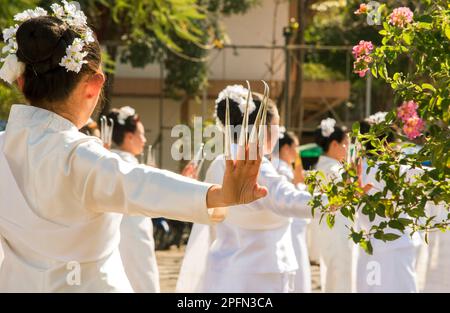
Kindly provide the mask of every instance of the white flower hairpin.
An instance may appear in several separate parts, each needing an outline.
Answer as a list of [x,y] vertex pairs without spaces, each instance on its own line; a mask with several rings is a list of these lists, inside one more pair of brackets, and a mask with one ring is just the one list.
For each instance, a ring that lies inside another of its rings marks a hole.
[[[33,10],[29,9],[15,15],[14,20],[21,23],[33,18],[44,16],[54,16],[61,20],[70,27],[81,30],[80,37],[75,39],[72,44],[67,47],[65,56],[61,59],[60,66],[64,67],[68,71],[79,73],[83,65],[87,63],[85,59],[88,53],[83,51],[84,47],[90,43],[95,41],[92,30],[87,25],[87,19],[77,2],[69,2],[62,0],[62,5],[55,3],[51,5],[52,13],[50,14],[45,10],[39,7]],[[0,70],[0,78],[11,84],[24,73],[25,67],[23,63],[18,61],[16,54],[18,49],[16,35],[19,25],[15,24],[14,26],[7,28],[3,30],[3,38],[6,45],[2,50],[3,57],[0,60],[4,64]]]
[[129,106],[124,106],[126,107],[121,107],[118,112],[118,123],[121,125],[125,125],[126,121],[129,117],[133,116],[136,114],[135,109]]
[[322,136],[328,138],[326,137],[330,137],[333,134],[335,130],[336,120],[332,118],[328,118],[323,120],[322,119],[320,126]]
[[372,125],[380,124],[381,123],[385,122],[388,112],[378,112],[374,114],[365,119],[365,121]]
[[[247,98],[249,93],[248,90],[241,85],[230,85],[220,92],[215,102],[216,106],[215,112],[217,112],[217,107],[220,102],[228,98],[237,104],[243,116],[245,113],[247,102]],[[252,98],[250,98],[248,102],[249,106],[249,110],[250,114],[257,108]],[[216,124],[220,127],[224,127],[220,121],[216,115]],[[251,96],[251,92],[250,95]]]
[[279,139],[283,139],[285,137],[286,129],[284,126],[280,126],[279,129]]

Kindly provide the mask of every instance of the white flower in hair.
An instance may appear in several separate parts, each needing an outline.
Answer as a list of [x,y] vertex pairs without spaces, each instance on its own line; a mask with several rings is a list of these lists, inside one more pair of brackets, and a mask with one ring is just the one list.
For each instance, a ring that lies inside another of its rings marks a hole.
[[63,58],[59,64],[60,65],[66,68],[67,71],[73,71],[78,73],[81,69],[84,64],[89,63],[83,59],[87,56],[88,52],[81,52],[84,46],[83,42],[80,38],[76,38],[71,45],[66,48],[66,54]]
[[[95,41],[92,30],[87,25],[87,20],[86,16],[81,9],[78,2],[69,2],[63,0],[62,5],[55,3],[50,6],[54,14],[49,15],[57,17],[70,27],[73,27],[75,31],[79,32],[80,38],[75,39],[73,43],[66,48],[66,54],[61,60],[59,65],[66,68],[68,71],[72,71],[79,73],[83,65],[88,62],[83,59],[89,54],[82,51],[85,45]],[[6,81],[11,80],[11,76],[14,72],[17,76],[12,81],[16,80],[23,72],[26,67],[20,62],[13,62],[9,56],[17,53],[18,48],[16,39],[16,35],[19,25],[16,25],[3,30],[3,38],[6,45],[2,49],[2,53],[6,57],[0,58],[0,62],[4,62],[9,59],[9,64],[4,63],[1,72],[3,76],[0,77]],[[14,20],[20,22],[24,22],[30,19],[42,16],[49,16],[48,12],[38,6],[35,10],[29,9],[15,15]],[[11,70],[11,64],[17,64],[17,70]]]
[[332,118],[328,118],[323,120],[322,119],[320,126],[322,136],[327,137],[331,136],[334,132],[335,130],[336,120],[335,120]]
[[15,15],[14,18],[15,21],[23,22],[33,18],[44,16],[47,16],[47,11],[39,7],[38,6],[35,10],[29,9]]
[[383,123],[386,119],[386,115],[387,117],[388,112],[378,112],[372,115],[367,118],[366,117],[366,122],[373,125]]
[[88,28],[86,31],[85,35],[84,33],[84,38],[83,38],[86,43],[91,43],[95,41],[94,34],[93,36],[93,32],[92,30]]
[[279,139],[281,139],[285,137],[286,129],[284,126],[280,126],[279,129]]
[[135,114],[135,109],[129,106],[126,106],[119,109],[118,119],[118,123],[122,125],[125,125],[126,120],[131,116],[134,116]]
[[65,17],[65,13],[64,8],[60,5],[56,3],[55,3],[50,6],[50,7],[54,13],[57,18],[61,19]]
[[2,54],[14,54],[16,53],[18,48],[17,43],[15,39],[10,39],[7,44],[7,45],[2,48]]
[[4,61],[4,65],[1,67],[0,72],[0,78],[4,80],[6,82],[10,84],[12,84],[17,78],[21,76],[25,69],[25,64],[21,62],[19,62],[16,55],[14,54],[9,54]]
[[[230,85],[220,92],[218,97],[216,100],[216,104],[217,104],[228,97],[229,99],[238,104],[240,110],[244,115],[245,111],[247,102],[248,90],[241,85]],[[249,102],[249,115],[256,109],[256,106],[252,98],[251,98]]]
[[6,42],[13,38],[14,38],[15,35],[19,27],[19,25],[15,24],[17,25],[12,26],[8,28],[4,29],[2,33],[3,35],[4,42]]

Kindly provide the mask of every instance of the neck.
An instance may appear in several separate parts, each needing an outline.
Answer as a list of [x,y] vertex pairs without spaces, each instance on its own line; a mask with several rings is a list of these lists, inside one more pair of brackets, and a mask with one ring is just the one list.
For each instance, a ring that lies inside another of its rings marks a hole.
[[123,144],[121,144],[123,145],[119,147],[120,150],[124,152],[128,153],[136,157],[136,156],[133,152],[132,154],[132,150],[130,148],[129,149],[127,145]]
[[36,106],[50,111],[55,113],[68,120],[73,124],[80,130],[85,125],[88,120],[90,116],[89,112],[83,112],[83,105],[79,103],[73,103],[69,101],[59,102],[45,103],[41,105],[34,105]]
[[64,118],[68,120],[72,123],[79,129],[81,129],[85,124],[85,120],[80,118],[80,117],[71,112],[54,112],[56,113]]
[[326,156],[335,160],[339,161],[339,158],[333,153],[329,151],[326,153],[325,152],[325,156]]
[[285,162],[289,164],[291,164],[290,159],[290,158],[282,154],[281,153],[278,157],[279,159],[284,161]]

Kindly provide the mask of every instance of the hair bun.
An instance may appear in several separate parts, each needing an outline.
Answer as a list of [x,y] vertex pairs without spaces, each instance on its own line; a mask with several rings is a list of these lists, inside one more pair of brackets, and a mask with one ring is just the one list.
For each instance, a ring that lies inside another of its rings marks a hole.
[[20,61],[33,68],[33,71],[38,74],[43,74],[56,68],[61,68],[59,64],[61,60],[66,53],[66,49],[75,38],[75,34],[60,20],[54,17],[45,16],[31,19],[23,23],[19,28],[16,35],[18,47],[17,55]]

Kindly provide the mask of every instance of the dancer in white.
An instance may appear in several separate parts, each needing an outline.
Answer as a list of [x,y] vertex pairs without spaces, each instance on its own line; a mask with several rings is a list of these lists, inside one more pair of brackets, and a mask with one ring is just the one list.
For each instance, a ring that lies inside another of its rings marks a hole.
[[[218,292],[290,292],[294,290],[295,275],[298,265],[292,244],[291,217],[306,218],[311,217],[311,210],[307,203],[311,198],[311,194],[299,190],[284,177],[279,175],[269,160],[264,157],[259,174],[259,182],[268,188],[270,194],[262,201],[258,201],[251,205],[238,206],[229,208],[227,220],[211,229],[195,225],[187,249],[179,279],[177,291]],[[250,110],[249,125],[253,124],[257,118],[262,99],[261,95],[253,94],[253,99],[248,99],[248,90],[240,86],[229,86],[219,94],[216,104],[216,112],[219,124],[224,125],[226,118],[226,99],[229,98],[231,126],[240,126],[248,100]],[[270,154],[278,138],[279,115],[274,102],[268,101],[267,123],[270,135],[266,137],[264,152]],[[224,155],[220,155],[212,163],[206,174],[206,182],[216,182],[225,171]],[[233,153],[236,154],[239,146],[233,143]],[[197,277],[194,284],[187,283],[193,277]],[[199,272],[198,266],[204,266]]]
[[[373,253],[374,254],[370,255],[359,249],[357,255],[357,277],[356,292],[417,292],[416,264],[418,249],[421,244],[421,237],[417,231],[411,236],[411,230],[404,233],[388,227],[384,231],[397,234],[401,237],[394,241],[385,242],[376,239],[372,239]],[[377,181],[375,177],[378,170],[377,166],[371,168],[367,174],[367,160],[363,159],[363,182],[372,184],[373,188],[369,191],[369,195],[383,190],[385,186],[384,180]],[[358,217],[357,222],[362,229],[367,230],[374,224],[377,225],[385,219],[378,216],[371,222],[368,216],[361,214]],[[402,166],[400,175],[405,173],[410,177],[414,176],[414,171],[406,166]],[[360,123],[361,133],[367,133],[370,127],[369,123],[364,121]],[[393,138],[390,135],[386,137],[387,142],[392,142]],[[373,149],[369,142],[366,149]]]
[[29,10],[15,17],[20,25],[4,32],[6,41],[11,41],[10,51],[0,71],[0,78],[11,83],[16,82],[31,105],[13,105],[5,132],[0,135],[0,235],[5,256],[0,272],[0,291],[63,292],[103,292],[132,290],[124,271],[119,252],[119,229],[123,214],[151,216],[164,216],[169,218],[207,224],[214,220],[224,219],[207,208],[225,207],[235,204],[248,203],[266,195],[267,190],[256,183],[260,160],[227,161],[223,185],[205,184],[165,171],[126,162],[104,148],[102,142],[96,138],[87,136],[77,131],[88,121],[98,101],[105,79],[101,69],[101,54],[99,44],[86,24],[84,14],[73,5],[64,1],[64,8],[54,3],[51,14],[42,9]]
[[[324,221],[319,225],[317,225],[319,215],[315,216],[315,220],[312,224],[313,228],[312,237],[312,242],[317,244],[319,248],[320,260],[321,288],[323,292],[352,292],[354,289],[354,254],[355,246],[348,236],[349,232],[346,226],[348,221],[343,215],[337,214],[335,218],[335,222],[334,227],[330,229]],[[340,178],[340,172],[342,168],[342,163],[346,158],[349,146],[349,138],[344,128],[337,126],[334,119],[328,118],[322,121],[316,133],[316,143],[323,149],[324,154],[320,156],[315,168],[324,173],[328,181]]]
[[[299,144],[298,137],[293,133],[280,130],[280,138],[274,152],[272,159],[272,163],[280,175],[286,177],[288,181],[294,184],[301,190],[306,190],[304,183],[304,177],[303,168],[300,157],[297,151]],[[299,267],[296,273],[294,287],[294,292],[303,293],[311,292],[311,272],[309,256],[307,245],[306,236],[307,227],[311,220],[305,219],[294,218],[291,226],[292,232],[292,237],[293,245]]]
[[[429,235],[429,255],[427,272],[425,282],[424,292],[433,292],[446,293],[450,292],[450,232],[433,231]],[[438,220],[446,220],[447,218],[448,212],[443,205],[434,205],[430,207],[431,216],[436,216]]]
[[[160,292],[159,273],[156,259],[154,238],[153,237],[153,225],[150,217],[125,215],[122,220],[120,231],[121,236],[120,241],[119,250],[126,274],[134,291],[137,292]],[[112,120],[114,124],[112,139],[117,149],[110,150],[118,155],[125,161],[136,165],[140,163],[136,157],[142,154],[146,143],[145,132],[143,124],[133,108],[129,107],[123,107],[119,110],[114,109],[108,114],[108,118]]]

